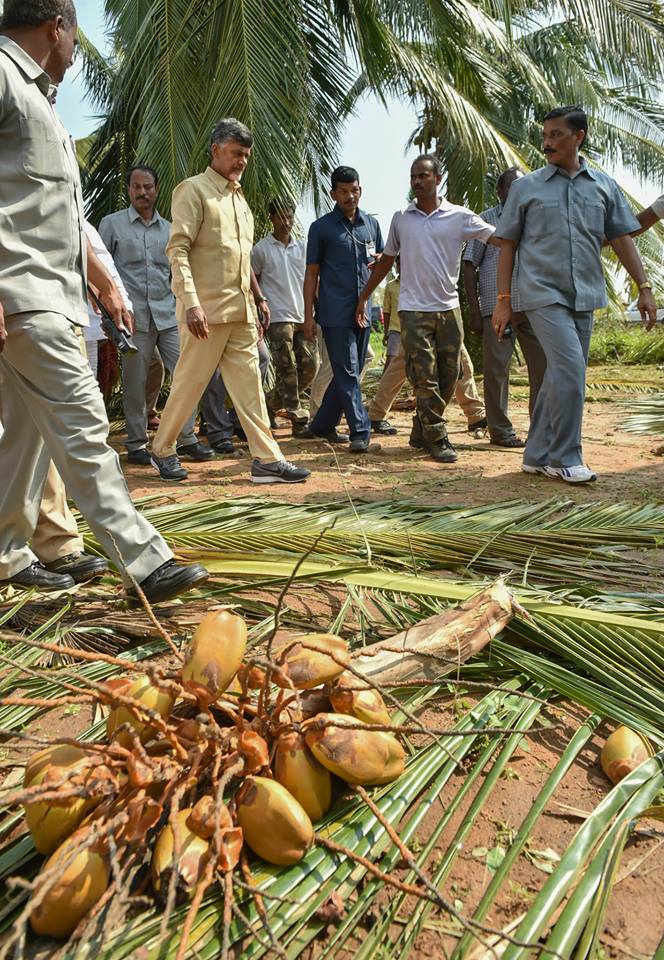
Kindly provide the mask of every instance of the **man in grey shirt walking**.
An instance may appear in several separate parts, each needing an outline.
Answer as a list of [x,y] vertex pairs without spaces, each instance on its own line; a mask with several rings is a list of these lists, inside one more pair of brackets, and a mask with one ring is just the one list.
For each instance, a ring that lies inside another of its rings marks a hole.
[[492,323],[500,341],[512,318],[511,285],[515,254],[519,248],[517,286],[521,304],[544,351],[547,363],[544,381],[535,405],[522,466],[525,473],[540,473],[572,483],[595,481],[597,475],[584,464],[581,434],[585,389],[585,373],[595,310],[606,306],[607,298],[601,259],[602,242],[606,236],[619,260],[640,289],[638,306],[649,330],[656,321],[656,304],[642,263],[630,234],[641,228],[613,178],[593,169],[578,154],[587,137],[587,116],[579,106],[565,106],[551,111],[543,120],[543,150],[549,164],[513,183],[495,234],[502,239],[498,271],[498,295]]
[[[134,342],[138,349],[138,355],[123,356],[123,406],[126,418],[128,459],[131,463],[148,466],[151,462],[147,447],[147,429],[146,384],[151,361],[156,347],[171,375],[179,358],[180,344],[175,309],[175,299],[170,287],[170,266],[166,251],[171,224],[157,212],[155,205],[158,193],[158,174],[150,166],[135,166],[128,171],[127,185],[131,205],[127,208],[103,218],[99,227],[99,234],[112,257],[132,301],[135,323]],[[177,441],[177,455],[195,461],[210,460],[214,452],[198,442],[194,433],[195,408],[182,429]]]

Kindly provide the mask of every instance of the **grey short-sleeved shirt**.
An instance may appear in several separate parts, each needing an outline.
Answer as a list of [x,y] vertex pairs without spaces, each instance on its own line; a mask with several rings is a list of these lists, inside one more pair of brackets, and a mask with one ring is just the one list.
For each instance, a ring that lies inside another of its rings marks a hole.
[[130,207],[102,218],[99,228],[99,234],[113,259],[132,301],[137,331],[148,332],[151,316],[158,330],[176,326],[175,299],[171,289],[171,271],[166,249],[170,234],[170,223],[156,212],[147,224],[134,208]]
[[521,309],[525,311],[556,303],[577,311],[593,311],[608,304],[600,254],[604,235],[610,240],[639,230],[639,224],[616,182],[604,173],[590,169],[582,159],[580,169],[572,178],[552,163],[512,183],[495,236],[520,242],[517,280]]
[[7,315],[35,311],[57,312],[80,326],[88,326],[86,283],[87,256],[83,229],[84,213],[78,166],[72,143],[49,98],[52,86],[50,78],[20,46],[6,36],[0,36],[0,300]]

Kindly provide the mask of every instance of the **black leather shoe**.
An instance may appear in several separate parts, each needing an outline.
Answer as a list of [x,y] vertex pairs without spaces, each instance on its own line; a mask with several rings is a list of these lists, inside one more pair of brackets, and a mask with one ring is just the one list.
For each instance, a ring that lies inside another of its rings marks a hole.
[[211,443],[211,448],[215,453],[224,454],[231,454],[235,452],[235,447],[231,439],[225,439],[224,440],[220,440],[215,443]]
[[149,466],[151,462],[150,454],[146,448],[140,448],[142,449],[128,451],[127,456],[127,461],[133,465]]
[[357,439],[350,442],[349,448],[349,453],[373,453],[381,451],[381,445],[378,443],[371,443],[369,439],[363,440]]
[[388,420],[379,420],[377,421],[371,421],[371,427],[373,432],[383,435],[396,435],[397,431],[396,427],[392,426]]
[[[183,565],[174,560],[168,560],[139,584],[141,588],[150,603],[159,603],[170,599],[206,581],[210,573],[200,564]],[[135,596],[135,592],[130,589],[128,594]]]
[[45,564],[46,569],[52,573],[68,575],[78,584],[100,576],[109,571],[108,563],[103,558],[82,553],[74,553],[58,559],[50,563]]
[[184,446],[177,446],[176,451],[178,456],[196,462],[201,462],[209,460],[213,458],[214,454],[210,447],[198,442]]
[[35,561],[31,564],[3,582],[3,583],[26,588],[35,587],[44,592],[66,590],[75,587],[75,582],[72,576],[50,572],[39,561]]
[[455,449],[447,437],[444,437],[439,440],[430,442],[423,442],[423,445],[428,454],[437,462],[444,463],[455,463],[458,459],[458,455]]
[[349,438],[348,434],[341,433],[334,429],[324,434],[315,433],[308,427],[298,432],[297,439],[314,440],[324,440],[332,444],[344,444],[349,442]]

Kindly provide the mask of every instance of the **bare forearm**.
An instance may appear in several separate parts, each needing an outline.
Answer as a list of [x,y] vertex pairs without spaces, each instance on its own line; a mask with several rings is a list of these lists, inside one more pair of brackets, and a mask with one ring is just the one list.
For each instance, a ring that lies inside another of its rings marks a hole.
[[317,273],[306,272],[303,289],[305,321],[313,322],[314,310],[314,304],[318,283],[318,277]]
[[377,264],[373,267],[371,275],[365,286],[361,292],[359,298],[360,302],[365,302],[390,272],[395,261],[395,257],[383,254]]
[[477,272],[475,266],[469,261],[464,261],[463,266],[463,279],[470,311],[480,313],[480,306],[477,288]]
[[90,241],[86,237],[87,253],[87,272],[90,283],[100,291],[108,289],[115,285],[113,279],[108,271],[94,252]]
[[620,262],[634,280],[639,286],[647,280],[643,265],[633,240],[631,236],[627,235],[618,238],[614,238],[610,243]]
[[511,289],[512,277],[514,266],[515,253],[516,245],[514,241],[503,241],[499,256],[497,275],[497,282],[498,294],[509,294]]
[[263,296],[260,286],[259,281],[253,269],[251,269],[250,280],[250,284],[252,293],[256,302],[260,300],[264,297]]

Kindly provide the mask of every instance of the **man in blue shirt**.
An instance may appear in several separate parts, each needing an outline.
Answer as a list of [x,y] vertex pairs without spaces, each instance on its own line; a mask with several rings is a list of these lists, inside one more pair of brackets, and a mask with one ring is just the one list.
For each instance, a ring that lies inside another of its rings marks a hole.
[[367,411],[362,400],[360,377],[368,348],[371,326],[366,313],[356,321],[355,313],[359,293],[369,278],[371,266],[383,249],[383,241],[378,221],[358,207],[362,191],[357,170],[343,165],[331,173],[331,196],[335,203],[333,211],[314,222],[309,231],[307,249],[307,264],[304,283],[305,337],[311,340],[315,339],[314,300],[318,291],[317,320],[321,328],[331,363],[333,378],[307,431],[298,435],[310,439],[323,438],[335,443],[346,439],[336,429],[343,412],[350,428],[350,452],[365,453],[369,448],[371,426]]
[[513,182],[495,236],[502,239],[498,270],[498,294],[492,321],[499,341],[512,318],[511,285],[516,249],[520,252],[516,272],[521,309],[525,312],[546,356],[546,373],[534,408],[522,468],[527,473],[540,473],[572,484],[595,481],[596,475],[583,461],[581,431],[585,391],[585,373],[595,310],[606,306],[607,298],[601,256],[604,236],[640,290],[638,305],[649,330],[656,321],[656,304],[642,264],[631,236],[642,228],[613,178],[591,168],[579,153],[587,134],[587,116],[579,106],[566,106],[552,110],[543,121],[543,149],[548,165]]

